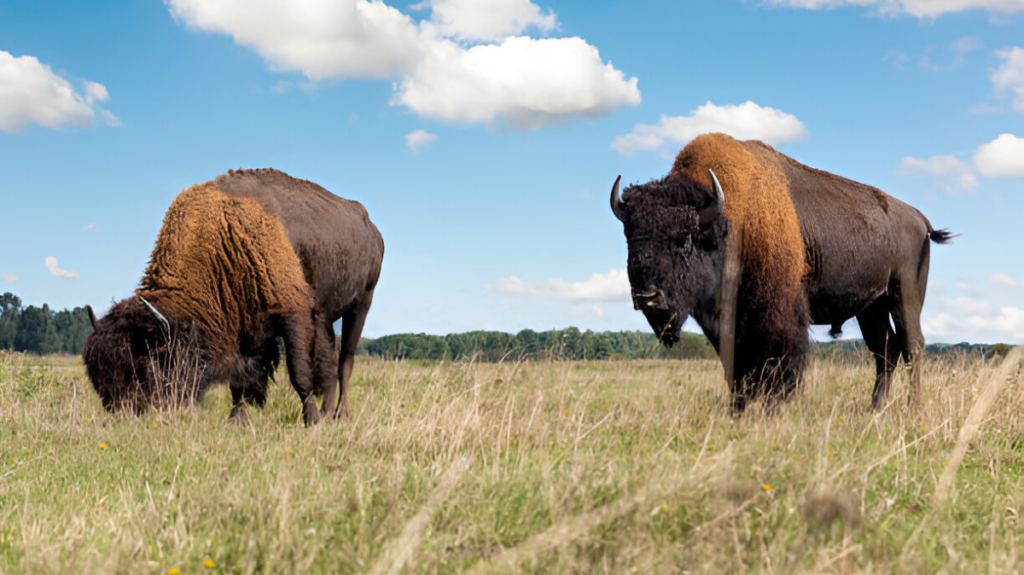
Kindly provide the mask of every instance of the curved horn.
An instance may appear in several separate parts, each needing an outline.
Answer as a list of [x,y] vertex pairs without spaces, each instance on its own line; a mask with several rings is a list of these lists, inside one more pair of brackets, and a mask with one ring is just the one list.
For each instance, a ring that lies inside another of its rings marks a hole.
[[697,212],[700,227],[707,227],[713,223],[724,214],[725,197],[721,186],[713,170],[709,169],[715,193],[715,198]]
[[621,179],[621,175],[619,175],[616,180],[612,189],[611,196],[611,209],[618,220],[624,222],[624,214],[622,210],[621,202],[619,194],[619,188]]
[[138,297],[160,322],[165,332],[165,336],[170,334],[170,328],[169,323],[165,316],[158,311],[154,306],[143,297],[140,294]]
[[95,331],[97,328],[97,320],[93,310],[90,305],[86,305],[85,307],[93,329]]

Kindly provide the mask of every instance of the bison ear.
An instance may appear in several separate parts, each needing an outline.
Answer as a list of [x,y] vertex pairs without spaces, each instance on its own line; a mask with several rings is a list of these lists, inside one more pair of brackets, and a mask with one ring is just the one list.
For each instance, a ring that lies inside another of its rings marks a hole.
[[708,227],[720,218],[724,213],[725,197],[721,186],[713,170],[708,169],[713,183],[714,194],[711,200],[697,212],[699,225],[701,227]]
[[97,330],[97,320],[93,310],[90,305],[86,305],[85,308],[89,317],[93,331]]
[[623,206],[619,194],[619,188],[621,179],[621,175],[619,175],[616,180],[612,189],[610,199],[612,212],[620,222],[625,222],[625,216]]

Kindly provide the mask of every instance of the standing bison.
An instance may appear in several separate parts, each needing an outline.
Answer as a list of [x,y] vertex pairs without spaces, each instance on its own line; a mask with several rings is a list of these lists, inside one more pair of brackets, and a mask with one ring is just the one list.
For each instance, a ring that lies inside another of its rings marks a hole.
[[312,289],[322,316],[318,326],[333,343],[335,337],[333,323],[342,318],[342,334],[337,364],[337,378],[340,383],[340,399],[336,395],[334,382],[326,382],[322,413],[328,416],[348,416],[348,388],[357,348],[381,270],[384,246],[381,236],[361,204],[337,197],[316,184],[295,178],[274,169],[254,170],[229,170],[228,174],[218,176],[211,184],[228,196],[255,199],[270,213],[279,218],[302,265],[305,279]]
[[169,208],[137,295],[115,304],[107,315],[96,323],[84,346],[83,357],[90,380],[108,411],[126,408],[141,412],[155,400],[160,377],[185,360],[191,364],[190,385],[198,396],[214,381],[228,380],[233,399],[232,419],[245,421],[245,403],[264,404],[268,381],[279,358],[277,336],[284,339],[289,377],[302,402],[305,424],[316,423],[319,415],[314,398],[335,377],[326,367],[333,365],[333,343],[321,328],[324,319],[280,220],[252,199],[228,197],[211,182],[182,191]]
[[628,247],[628,273],[635,308],[642,311],[661,341],[668,346],[677,341],[683,321],[692,315],[721,356],[729,382],[734,413],[742,413],[748,401],[764,393],[771,405],[790,396],[801,379],[809,349],[808,324],[830,324],[836,337],[845,321],[856,316],[869,350],[875,355],[877,375],[872,406],[880,409],[887,397],[893,371],[900,356],[911,366],[910,401],[917,401],[924,341],[919,322],[929,267],[930,242],[947,243],[953,235],[935,230],[919,211],[875,188],[803,165],[758,141],[738,141],[721,133],[697,137],[680,152],[666,178],[627,188],[620,199],[618,179],[612,190],[611,209],[623,225]]

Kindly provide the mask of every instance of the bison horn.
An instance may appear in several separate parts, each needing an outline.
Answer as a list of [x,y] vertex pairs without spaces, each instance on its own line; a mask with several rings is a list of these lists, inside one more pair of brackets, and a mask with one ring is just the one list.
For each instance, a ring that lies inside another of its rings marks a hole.
[[619,221],[624,222],[624,215],[619,194],[619,188],[621,179],[621,175],[619,175],[616,180],[612,189],[611,196],[611,208],[614,214]]
[[85,308],[91,323],[92,329],[95,331],[97,328],[97,320],[93,310],[90,305],[86,305]]
[[724,214],[725,197],[721,186],[716,176],[713,171],[709,169],[714,188],[715,196],[710,202],[698,211],[698,222],[701,227],[706,227],[711,225]]
[[154,315],[158,319],[162,326],[166,335],[170,333],[170,328],[169,323],[165,316],[158,311],[153,305],[140,295],[139,298],[145,305]]

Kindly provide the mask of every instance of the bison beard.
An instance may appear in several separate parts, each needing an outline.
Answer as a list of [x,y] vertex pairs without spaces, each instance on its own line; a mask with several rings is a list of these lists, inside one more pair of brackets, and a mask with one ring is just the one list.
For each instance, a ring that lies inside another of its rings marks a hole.
[[[924,341],[920,327],[920,312],[926,289],[930,242],[947,243],[953,235],[935,230],[919,211],[875,188],[802,165],[758,141],[740,142],[719,133],[694,138],[679,154],[668,177],[626,189],[620,200],[617,181],[612,193],[612,210],[623,224],[629,252],[627,266],[635,307],[643,311],[661,340],[670,345],[686,317],[692,315],[716,349],[726,358],[733,343],[734,360],[726,369],[735,413],[741,413],[749,400],[767,394],[769,408],[791,396],[801,380],[809,351],[808,326],[813,323],[830,325],[836,333],[845,321],[856,316],[868,348],[877,357],[873,407],[883,406],[896,362],[901,358],[911,366],[910,402],[917,401]],[[739,286],[735,298],[727,296],[733,286],[722,286],[729,241],[736,246]],[[724,301],[735,304],[734,340],[720,341],[730,326],[721,325]],[[722,218],[706,217],[716,197],[721,197]]]
[[267,386],[279,359],[277,337],[284,338],[289,377],[302,402],[304,422],[308,425],[319,420],[314,395],[323,394],[325,383],[332,384],[335,367],[334,344],[318,326],[325,323],[280,221],[254,200],[228,197],[211,185],[205,184],[183,191],[170,206],[137,296],[115,304],[86,340],[83,357],[89,376],[107,411],[126,409],[139,413],[153,406],[198,399],[213,381],[228,381],[233,397],[232,419],[245,421],[245,404],[264,405]]

